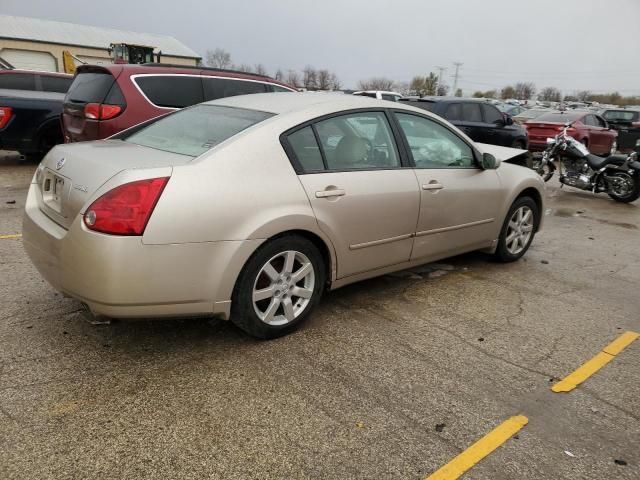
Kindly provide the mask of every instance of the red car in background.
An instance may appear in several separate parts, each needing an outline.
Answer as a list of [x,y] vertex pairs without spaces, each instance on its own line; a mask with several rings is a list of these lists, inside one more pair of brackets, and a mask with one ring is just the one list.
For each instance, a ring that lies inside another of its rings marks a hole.
[[602,156],[614,154],[617,148],[617,139],[618,133],[610,127],[602,117],[592,112],[586,111],[551,111],[523,124],[529,135],[529,151],[542,151],[546,149],[546,139],[557,135],[563,128],[565,123],[571,122],[572,126],[568,130],[568,134],[584,144],[592,154]]
[[294,88],[266,76],[220,69],[158,64],[119,64],[106,66],[86,65],[80,66],[65,98],[62,119],[65,143],[103,139],[145,121],[184,107],[219,98],[255,93],[278,92],[296,92]]

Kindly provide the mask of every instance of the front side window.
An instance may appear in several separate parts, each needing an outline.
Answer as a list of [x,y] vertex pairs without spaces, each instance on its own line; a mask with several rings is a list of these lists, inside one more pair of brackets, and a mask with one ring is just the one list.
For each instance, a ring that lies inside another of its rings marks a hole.
[[463,103],[462,106],[462,120],[469,122],[482,122],[482,117],[479,103]]
[[132,133],[120,135],[118,138],[127,142],[168,152],[196,157],[238,133],[274,115],[273,114],[259,111],[210,105],[199,105],[160,118],[156,121],[140,129],[135,129]]
[[453,103],[455,104],[450,104],[447,108],[445,112],[445,119],[453,121],[459,120],[463,120],[461,104],[457,103]]
[[414,115],[402,113],[396,113],[401,129],[405,136],[417,168],[466,168],[475,167],[473,152],[469,145],[445,127],[431,120]]
[[484,112],[485,123],[497,124],[498,123],[503,122],[503,117],[498,109],[490,105],[481,105]]
[[333,170],[392,168],[400,166],[399,156],[385,114],[381,112],[365,112],[343,115],[318,122],[315,126],[322,148],[328,169]]

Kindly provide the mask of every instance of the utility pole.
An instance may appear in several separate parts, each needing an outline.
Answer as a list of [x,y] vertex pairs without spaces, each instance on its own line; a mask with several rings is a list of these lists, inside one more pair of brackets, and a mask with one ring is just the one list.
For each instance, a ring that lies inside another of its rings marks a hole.
[[443,77],[444,73],[447,69],[446,67],[438,66],[435,67],[439,72],[436,87],[436,95],[438,95],[438,91],[442,82]]
[[457,90],[458,81],[459,77],[459,68],[464,64],[461,62],[452,62],[455,67],[454,81],[453,87],[454,95]]

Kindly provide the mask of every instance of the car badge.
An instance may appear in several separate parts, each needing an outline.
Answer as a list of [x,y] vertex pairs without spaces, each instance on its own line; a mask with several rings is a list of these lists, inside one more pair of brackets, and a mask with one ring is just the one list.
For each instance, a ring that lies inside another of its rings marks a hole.
[[56,170],[60,170],[64,165],[66,161],[66,160],[64,157],[59,160],[58,161],[56,165]]

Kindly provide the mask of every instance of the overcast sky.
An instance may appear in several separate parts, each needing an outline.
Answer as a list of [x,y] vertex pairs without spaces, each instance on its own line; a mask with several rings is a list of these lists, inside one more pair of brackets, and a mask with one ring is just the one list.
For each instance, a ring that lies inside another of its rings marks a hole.
[[301,69],[307,65],[333,70],[347,87],[355,87],[358,80],[376,76],[385,76],[398,81],[409,81],[413,76],[434,71],[437,65],[448,67],[447,76],[454,72],[453,61],[461,62],[459,86],[467,93],[501,87],[517,81],[534,81],[537,87],[556,86],[566,94],[583,88],[597,92],[617,90],[623,95],[640,94],[640,0],[397,0],[393,1],[377,0],[180,0],[168,2],[153,0],[115,0],[103,1],[73,0],[0,0],[0,13],[57,20],[143,32],[172,35],[202,55],[209,49],[220,47],[230,52],[235,63],[265,64],[271,75],[278,69]]

